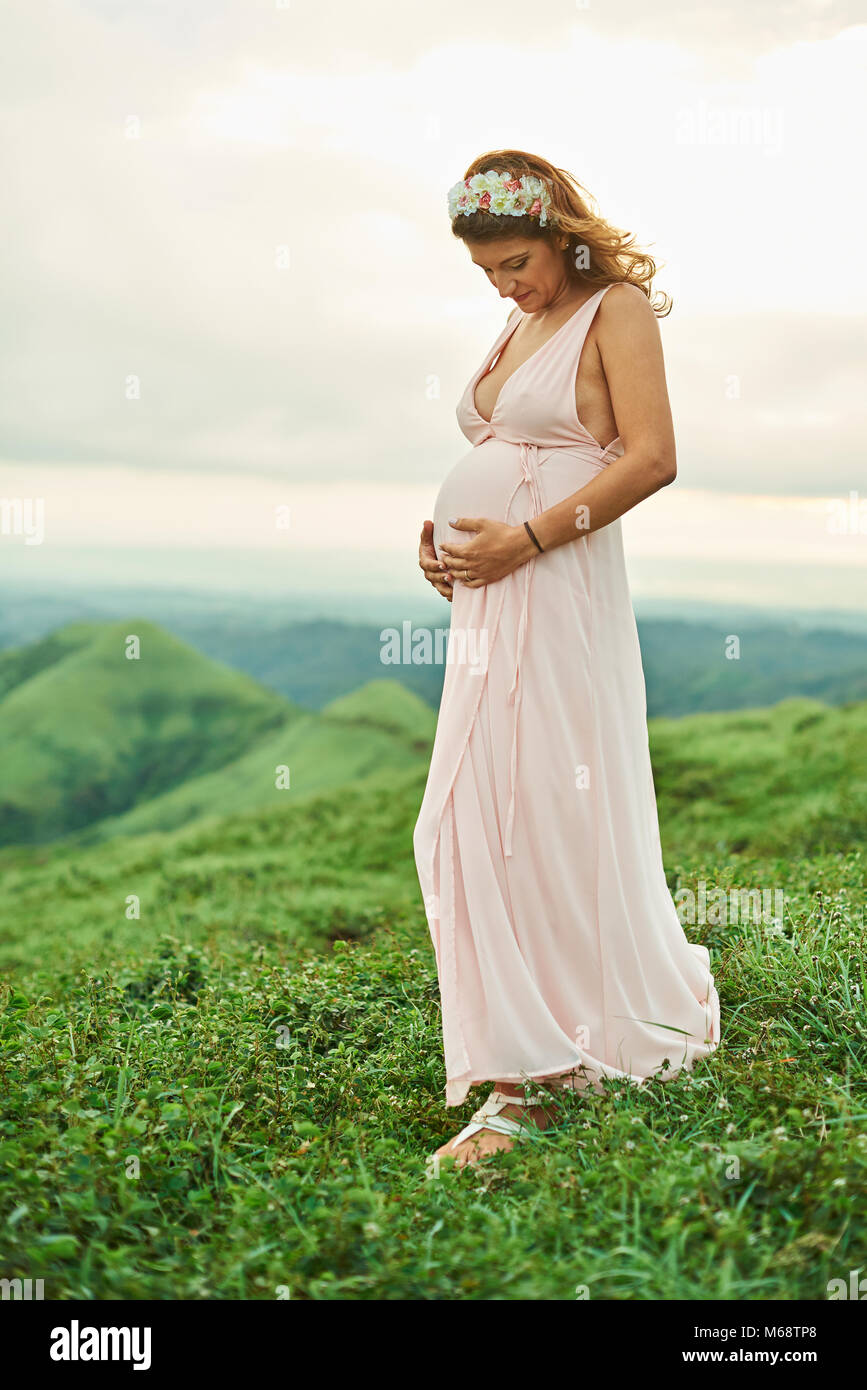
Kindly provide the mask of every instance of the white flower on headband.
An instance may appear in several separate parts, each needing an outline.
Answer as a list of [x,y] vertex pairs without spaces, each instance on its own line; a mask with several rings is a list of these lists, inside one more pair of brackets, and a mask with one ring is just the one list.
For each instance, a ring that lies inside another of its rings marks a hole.
[[551,211],[551,200],[545,181],[535,176],[526,174],[515,178],[508,172],[501,174],[491,170],[458,182],[449,189],[447,197],[450,219],[460,215],[470,215],[477,211],[487,211],[499,215],[539,217],[540,226],[555,220]]

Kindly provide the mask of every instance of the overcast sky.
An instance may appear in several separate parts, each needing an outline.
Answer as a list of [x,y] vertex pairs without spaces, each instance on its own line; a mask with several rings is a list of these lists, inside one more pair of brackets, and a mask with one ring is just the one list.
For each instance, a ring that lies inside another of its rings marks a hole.
[[5,5],[2,51],[4,242],[0,498],[45,498],[45,541],[28,547],[21,535],[0,534],[0,574],[18,581],[75,575],[116,583],[142,579],[159,549],[161,582],[413,590],[417,532],[447,471],[468,447],[455,423],[455,403],[509,311],[449,231],[445,193],[475,155],[493,147],[523,147],[573,171],[612,222],[633,231],[663,264],[657,283],[675,298],[662,330],[678,445],[679,480],[624,519],[633,584],[661,593],[786,603],[863,604],[867,578],[865,492],[863,96],[867,32],[850,3],[594,3],[316,3],[312,0],[57,0],[48,8],[18,0]]

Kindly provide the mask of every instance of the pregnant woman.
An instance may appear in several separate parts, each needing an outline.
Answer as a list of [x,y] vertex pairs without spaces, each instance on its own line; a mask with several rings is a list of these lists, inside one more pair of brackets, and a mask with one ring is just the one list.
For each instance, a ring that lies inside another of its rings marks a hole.
[[468,1126],[437,1151],[461,1164],[511,1145],[529,1123],[543,1127],[551,1121],[550,1099],[533,1083],[604,1091],[606,1078],[670,1078],[717,1048],[720,1008],[707,949],[687,941],[665,880],[648,743],[644,675],[624,560],[619,517],[675,478],[675,448],[656,313],[649,297],[655,262],[598,215],[573,176],[532,155],[508,149],[481,156],[447,195],[452,228],[492,288],[516,307],[458,403],[458,422],[473,447],[448,474],[422,535],[419,561],[427,577],[452,603],[450,645],[431,767],[414,834],[415,859],[435,953],[441,998],[447,1106],[459,1106],[476,1083],[495,1086]]

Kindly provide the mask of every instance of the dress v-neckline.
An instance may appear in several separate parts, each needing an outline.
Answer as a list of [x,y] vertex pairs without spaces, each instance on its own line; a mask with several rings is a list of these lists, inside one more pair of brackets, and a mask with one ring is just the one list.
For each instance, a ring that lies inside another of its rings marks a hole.
[[601,291],[597,291],[587,300],[538,348],[507,377],[500,388],[489,421],[482,416],[476,405],[475,395],[478,384],[490,372],[522,322],[528,317],[518,306],[521,315],[502,342],[495,344],[491,354],[473,380],[471,394],[471,405],[476,416],[486,425],[492,424],[504,391],[508,385],[518,373],[543,351],[560,335]]

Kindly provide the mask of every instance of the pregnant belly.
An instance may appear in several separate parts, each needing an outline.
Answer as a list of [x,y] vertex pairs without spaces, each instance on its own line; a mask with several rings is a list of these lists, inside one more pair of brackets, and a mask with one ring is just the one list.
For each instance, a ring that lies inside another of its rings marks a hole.
[[[472,533],[458,531],[448,525],[448,518],[486,518],[516,525],[535,516],[530,489],[525,485],[516,487],[523,479],[520,461],[520,446],[492,437],[471,450],[459,460],[444,480],[434,506],[434,547],[439,557],[441,543],[464,542],[472,538]],[[540,449],[537,475],[543,511],[576,492],[601,471],[603,464],[580,448]]]
[[[434,545],[438,555],[442,543],[464,542],[472,538],[472,532],[460,532],[448,525],[448,518],[467,517],[506,521],[509,498],[522,476],[520,465],[520,451],[518,446],[500,440],[490,439],[472,449],[458,461],[444,480],[434,506]],[[528,492],[526,488],[520,488],[512,504],[511,521],[529,519],[531,513],[521,509],[521,494]]]

